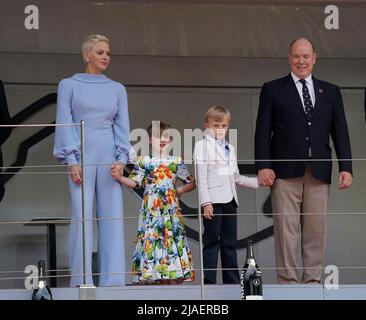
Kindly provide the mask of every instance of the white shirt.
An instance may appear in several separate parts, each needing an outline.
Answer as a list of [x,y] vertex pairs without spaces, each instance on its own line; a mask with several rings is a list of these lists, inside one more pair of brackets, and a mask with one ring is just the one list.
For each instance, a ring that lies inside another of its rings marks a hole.
[[215,138],[215,140],[218,145],[222,150],[224,154],[226,162],[228,163],[230,158],[230,151],[228,143],[225,139],[221,140],[219,140]]
[[[314,108],[315,104],[315,92],[313,82],[312,75],[310,75],[305,79],[304,79],[308,88],[313,106]],[[303,86],[301,82],[300,83],[300,78],[299,78],[292,72],[291,71],[291,75],[293,79],[299,94],[303,105],[303,107],[305,112],[305,107],[303,97]]]

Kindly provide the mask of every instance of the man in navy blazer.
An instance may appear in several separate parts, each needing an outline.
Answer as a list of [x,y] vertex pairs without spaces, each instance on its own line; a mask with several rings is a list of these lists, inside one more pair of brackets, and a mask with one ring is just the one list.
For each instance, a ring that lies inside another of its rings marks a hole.
[[[4,190],[5,192],[2,172],[3,162],[1,147],[6,140],[7,140],[10,135],[11,131],[11,127],[0,127],[0,201],[1,201],[4,195]],[[10,115],[9,115],[5,93],[3,84],[1,80],[0,81],[0,125],[10,125],[11,123]]]
[[[266,83],[262,87],[256,124],[255,141],[255,149],[256,167],[260,186],[270,186],[274,224],[274,234],[277,274],[278,283],[320,283],[326,236],[326,216],[332,167],[332,153],[329,142],[331,136],[338,160],[339,170],[339,189],[347,189],[352,183],[352,174],[351,151],[348,129],[340,90],[336,85],[319,80],[312,76],[313,67],[316,61],[316,56],[312,42],[304,38],[298,38],[291,43],[289,53],[289,63],[291,67],[291,73],[285,77]],[[301,249],[304,270],[301,281],[298,274],[297,247],[301,236]]]

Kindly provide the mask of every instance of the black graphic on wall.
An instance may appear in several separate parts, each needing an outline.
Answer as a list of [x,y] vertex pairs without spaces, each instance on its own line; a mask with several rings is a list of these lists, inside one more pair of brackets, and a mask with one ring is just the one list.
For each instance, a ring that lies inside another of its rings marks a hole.
[[[11,165],[9,169],[5,170],[6,173],[4,179],[5,183],[9,181],[16,173],[21,170],[21,167],[25,165],[29,149],[41,141],[49,136],[54,133],[54,127],[47,127],[40,130],[26,139],[20,143],[15,162]],[[12,119],[12,124],[17,125],[22,123],[35,114],[51,105],[56,103],[57,97],[57,93],[51,93],[38,100],[21,111],[15,115]]]

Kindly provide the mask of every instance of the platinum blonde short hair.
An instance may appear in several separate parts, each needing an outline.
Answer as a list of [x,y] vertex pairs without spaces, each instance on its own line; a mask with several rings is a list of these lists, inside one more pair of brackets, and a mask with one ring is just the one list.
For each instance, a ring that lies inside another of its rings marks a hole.
[[101,41],[106,42],[109,46],[109,39],[105,36],[98,34],[91,34],[93,35],[89,35],[84,41],[82,45],[82,53],[84,53],[86,51],[90,51],[91,47],[95,44]]

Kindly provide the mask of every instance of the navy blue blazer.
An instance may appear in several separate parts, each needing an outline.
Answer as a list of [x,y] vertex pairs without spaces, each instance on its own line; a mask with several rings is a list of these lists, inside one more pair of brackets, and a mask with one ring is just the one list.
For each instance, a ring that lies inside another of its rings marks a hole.
[[[310,145],[312,153],[312,159],[332,159],[332,153],[330,145],[330,137],[332,138],[335,151],[338,159],[351,159],[351,150],[348,129],[340,90],[336,85],[313,78],[316,101],[310,120],[305,113],[301,99],[290,73],[288,76],[266,83],[262,87],[256,124],[255,139],[255,148],[256,170],[268,168],[274,170],[277,178],[291,178],[304,176],[307,161],[275,161],[283,159],[308,159],[308,151]],[[331,183],[332,161],[312,161],[312,171],[314,177],[327,183]],[[352,173],[352,161],[338,161],[340,171],[347,171]]]
[[[11,119],[8,110],[7,102],[6,98],[3,84],[1,80],[0,81],[0,124],[3,125],[7,125],[11,124]],[[3,162],[1,148],[2,144],[7,140],[10,135],[11,131],[11,127],[0,127],[0,202],[2,199],[4,194],[4,190],[3,175],[1,174],[2,170]]]

